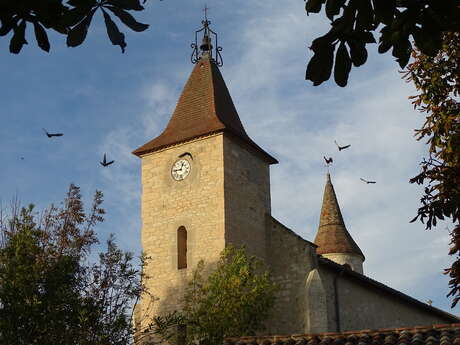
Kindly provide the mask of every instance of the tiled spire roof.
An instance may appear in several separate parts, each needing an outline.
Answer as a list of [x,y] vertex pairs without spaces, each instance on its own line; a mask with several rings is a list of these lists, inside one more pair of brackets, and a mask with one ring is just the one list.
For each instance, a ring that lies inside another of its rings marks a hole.
[[350,253],[360,255],[364,261],[364,256],[362,252],[347,230],[345,226],[335,192],[331,181],[330,174],[327,172],[327,179],[324,191],[322,208],[321,211],[319,228],[314,243],[318,245],[317,252],[318,254],[339,253]]
[[267,153],[249,138],[241,122],[225,83],[219,70],[214,61],[208,55],[204,55],[199,60],[193,70],[186,84],[180,97],[175,110],[165,130],[157,137],[137,149],[132,153],[138,156],[198,137],[224,131],[233,134],[261,154],[270,164],[277,163],[277,160]]

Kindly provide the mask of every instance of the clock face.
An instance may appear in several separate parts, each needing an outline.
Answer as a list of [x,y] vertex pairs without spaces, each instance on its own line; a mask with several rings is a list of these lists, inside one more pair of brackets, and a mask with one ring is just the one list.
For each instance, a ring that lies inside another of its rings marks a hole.
[[174,180],[179,181],[185,179],[189,174],[191,169],[191,165],[189,161],[186,159],[180,159],[174,163],[172,167],[171,174]]

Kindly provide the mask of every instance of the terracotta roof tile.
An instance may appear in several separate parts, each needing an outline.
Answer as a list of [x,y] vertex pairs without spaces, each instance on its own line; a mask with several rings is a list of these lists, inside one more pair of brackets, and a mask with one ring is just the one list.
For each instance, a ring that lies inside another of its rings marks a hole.
[[460,344],[460,323],[451,324],[433,325],[413,327],[370,330],[361,330],[332,333],[330,332],[325,333],[283,336],[251,336],[226,338],[223,345],[247,345],[252,344],[263,345],[315,345],[319,344],[330,345],[404,345],[415,344],[419,345],[442,344]]
[[328,172],[323,198],[323,202],[320,217],[320,222],[317,234],[314,243],[318,245],[317,252],[318,254],[339,253],[351,253],[359,255],[364,259],[365,258],[362,252],[347,230],[345,226],[335,192]]
[[138,156],[199,137],[222,131],[229,132],[259,152],[270,164],[277,163],[277,160],[267,153],[254,142],[248,136],[241,122],[225,83],[219,70],[214,62],[206,56],[201,58],[194,68],[185,86],[179,99],[174,112],[165,130],[157,137],[132,152]]

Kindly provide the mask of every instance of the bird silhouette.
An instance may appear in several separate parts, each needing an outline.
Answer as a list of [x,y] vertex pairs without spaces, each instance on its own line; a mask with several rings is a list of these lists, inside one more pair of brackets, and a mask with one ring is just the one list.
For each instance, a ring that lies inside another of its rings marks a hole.
[[340,146],[336,141],[335,139],[334,141],[337,146],[339,150],[340,151],[341,151],[350,147],[351,145],[351,144],[343,146]]
[[114,164],[114,160],[107,162],[106,158],[106,154],[104,152],[103,161],[99,163],[101,164],[101,165],[105,167],[106,167],[112,164],[113,162]]
[[47,130],[43,128],[43,132],[44,131],[48,138],[57,137],[63,136],[63,133],[51,133],[47,132]]
[[324,161],[325,159],[327,165],[331,164],[332,162],[333,164],[333,158],[331,157],[327,158],[324,156],[323,155]]
[[369,181],[362,178],[360,178],[360,180],[368,184],[374,184],[377,182],[375,181]]

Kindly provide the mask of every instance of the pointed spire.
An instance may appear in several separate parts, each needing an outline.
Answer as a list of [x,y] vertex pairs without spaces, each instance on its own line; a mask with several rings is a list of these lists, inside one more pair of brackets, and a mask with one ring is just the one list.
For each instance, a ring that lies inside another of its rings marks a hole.
[[260,148],[247,134],[241,122],[230,95],[219,69],[209,55],[203,55],[194,68],[183,90],[173,114],[165,130],[159,136],[135,150],[133,154],[140,156],[146,153],[156,151],[168,146],[187,141],[198,137],[220,132],[225,132],[233,135],[256,150],[269,164],[277,163],[277,160]]
[[342,216],[335,192],[331,181],[330,174],[327,173],[325,189],[324,188],[323,202],[321,211],[319,228],[314,243],[318,245],[317,252],[319,254],[341,253],[354,254],[361,256],[363,261],[365,259],[364,255],[347,230]]
[[[217,34],[209,28],[210,22],[207,17],[207,6],[205,12],[205,18],[202,22],[203,27],[195,32],[195,43],[191,45],[194,50],[191,61],[196,64],[184,88],[171,118],[165,130],[157,137],[132,152],[138,156],[196,138],[220,132],[228,133],[250,147],[271,165],[279,162],[257,145],[247,134],[241,122],[218,66],[222,66],[222,59],[220,55],[222,48],[217,45]],[[204,32],[199,55],[198,50],[197,37],[199,32]],[[213,54],[213,48],[210,36],[214,36],[216,46]]]

